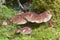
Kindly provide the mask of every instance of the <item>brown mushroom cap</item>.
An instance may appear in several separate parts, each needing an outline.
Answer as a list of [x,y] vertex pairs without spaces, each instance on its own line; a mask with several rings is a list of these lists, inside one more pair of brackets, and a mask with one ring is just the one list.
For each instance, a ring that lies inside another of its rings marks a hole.
[[34,12],[27,12],[21,15],[28,21],[33,23],[34,21],[35,23],[35,18],[39,15]]
[[14,17],[13,17],[12,21],[14,22],[12,23],[23,24],[27,23],[27,21],[34,23],[35,21],[35,23],[39,23],[46,22],[50,20],[52,16],[48,11],[44,11],[43,13],[38,14],[34,12],[28,12],[17,15]]
[[41,13],[36,17],[36,21],[34,22],[39,23],[46,22],[50,20],[52,16],[48,11],[44,11],[46,12]]
[[30,27],[27,26],[25,27],[19,29],[18,28],[16,32],[18,33],[27,34],[31,34],[32,30]]
[[26,20],[33,23],[33,22],[38,23],[46,22],[50,20],[52,16],[49,12],[50,11],[45,11],[42,13],[38,14],[34,12],[27,12],[21,15],[26,19]]
[[28,22],[19,14],[20,15],[17,15],[12,18],[12,22],[18,24],[24,24]]

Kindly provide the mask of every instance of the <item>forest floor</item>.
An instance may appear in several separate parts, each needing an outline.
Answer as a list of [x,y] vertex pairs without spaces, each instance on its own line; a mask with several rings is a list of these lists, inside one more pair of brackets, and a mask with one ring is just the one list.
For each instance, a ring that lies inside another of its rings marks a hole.
[[[16,26],[14,23],[13,25],[11,24],[5,26],[1,26],[1,25],[3,21],[2,20],[9,18],[16,15],[16,13],[19,13],[17,11],[12,9],[5,6],[4,5],[3,10],[4,11],[0,10],[0,20],[1,18],[0,23],[0,40],[60,40],[60,14],[57,14],[57,16],[53,14],[52,15],[52,20],[51,18],[52,21],[50,25],[49,22],[39,24],[39,26],[34,24],[32,24],[32,33],[30,35],[20,34],[22,33],[16,34],[15,35],[15,31],[17,27],[22,27],[19,25],[20,26]],[[1,7],[0,9],[2,9]],[[53,22],[53,23],[52,24],[52,22]]]
[[[37,27],[33,25],[35,24],[32,24],[33,29],[32,27],[32,33],[29,35],[19,34],[15,34],[15,31],[17,26],[13,25],[8,25],[0,27],[0,40],[58,40],[56,39],[60,38],[60,26],[59,22],[60,24],[59,20],[60,21],[59,17],[57,18],[54,17],[54,21],[56,21],[51,25],[50,26],[52,27],[49,27],[48,22],[44,23],[42,23],[38,26]],[[5,8],[3,12],[7,14],[5,14],[7,18],[8,17],[13,16],[11,15],[13,14],[9,14],[7,13],[12,13],[12,12],[9,8]],[[0,20],[0,23],[2,23],[2,20]],[[8,29],[12,28],[12,30],[10,30]],[[13,15],[15,15],[15,12],[13,12],[14,14]],[[1,19],[2,17],[0,15],[0,17]],[[20,26],[19,26],[17,27],[22,27]],[[2,13],[0,14],[1,15],[2,15]],[[60,14],[59,13],[59,15],[60,15]]]

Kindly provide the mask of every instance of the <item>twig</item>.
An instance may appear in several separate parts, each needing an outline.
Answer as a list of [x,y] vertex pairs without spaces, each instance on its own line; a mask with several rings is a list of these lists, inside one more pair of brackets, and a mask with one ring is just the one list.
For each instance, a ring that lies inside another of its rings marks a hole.
[[19,0],[18,1],[19,7],[21,7],[24,11],[24,8],[20,2]]

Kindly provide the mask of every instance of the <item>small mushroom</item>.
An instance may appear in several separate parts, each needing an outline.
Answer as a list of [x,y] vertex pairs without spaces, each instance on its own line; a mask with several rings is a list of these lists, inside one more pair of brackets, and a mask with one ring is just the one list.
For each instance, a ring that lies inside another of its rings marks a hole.
[[4,25],[4,26],[8,24],[6,21],[3,21],[2,25]]
[[54,25],[55,21],[54,20],[50,20],[48,23],[48,27],[50,27]]
[[31,28],[27,26],[28,27],[24,27],[16,30],[16,33],[28,34],[31,34],[32,30]]
[[7,26],[5,25],[11,24],[10,20],[4,20],[2,24],[2,26]]
[[12,18],[12,22],[18,24],[24,24],[28,22],[19,14],[20,15],[17,15]]

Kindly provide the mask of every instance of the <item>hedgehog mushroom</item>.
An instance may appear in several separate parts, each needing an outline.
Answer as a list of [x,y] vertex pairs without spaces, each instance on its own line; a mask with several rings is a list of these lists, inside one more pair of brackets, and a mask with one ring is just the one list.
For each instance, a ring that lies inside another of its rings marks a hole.
[[46,22],[50,20],[52,16],[49,11],[44,11],[44,12],[39,14],[37,18],[36,16],[36,21],[34,22],[39,23]]
[[20,15],[17,15],[12,18],[12,22],[18,24],[24,24],[28,22],[19,14]]

